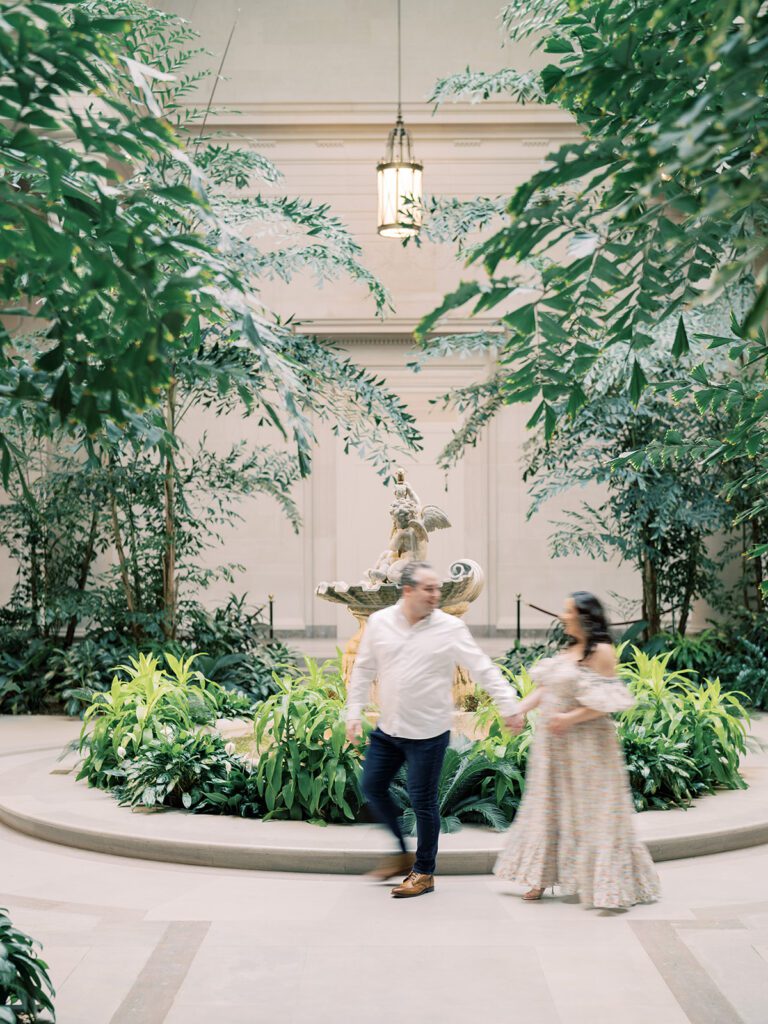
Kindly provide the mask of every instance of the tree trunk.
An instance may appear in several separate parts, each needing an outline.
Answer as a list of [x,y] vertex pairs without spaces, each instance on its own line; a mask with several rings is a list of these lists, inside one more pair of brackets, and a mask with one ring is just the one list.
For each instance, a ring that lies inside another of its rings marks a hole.
[[145,610],[145,600],[141,583],[141,577],[138,558],[138,533],[133,509],[129,506],[125,510],[128,527],[128,541],[130,553],[130,562],[133,579],[133,588],[137,610]]
[[40,601],[38,585],[40,577],[40,572],[38,559],[37,538],[36,528],[33,522],[29,532],[29,538],[28,543],[30,555],[30,596],[34,636],[39,634],[40,610]]
[[40,629],[41,636],[46,639],[57,633],[56,624],[49,621],[49,614],[51,590],[51,567],[52,555],[51,527],[45,515],[40,548],[41,552],[40,569],[42,585],[40,599],[41,628]]
[[748,549],[746,524],[742,522],[741,527],[742,538],[741,549],[742,562],[741,567],[741,575],[743,602],[745,609],[750,610],[751,608],[750,591],[748,573],[748,557],[747,555]]
[[[134,595],[129,575],[119,522],[116,498],[113,490],[110,490],[110,504],[113,539],[117,554],[121,577],[129,613],[133,616],[136,610]],[[131,631],[136,642],[140,639],[140,632],[138,623],[134,620],[131,624]]]
[[656,569],[647,554],[643,554],[641,564],[643,594],[642,605],[642,611],[643,619],[647,622],[646,637],[649,640],[661,631],[660,609],[658,603],[658,593]]
[[[98,529],[98,509],[93,510],[89,532],[77,582],[77,590],[80,595],[84,592],[95,553],[95,546]],[[73,615],[69,621],[64,639],[64,647],[69,648],[73,644],[77,623],[77,616]]]
[[[753,557],[751,560],[753,567],[756,603],[758,612],[765,612],[765,599],[762,588],[763,581],[763,566],[761,557]],[[759,521],[755,519],[751,520],[752,547],[758,546],[761,542],[761,534]]]
[[[162,571],[163,591],[163,633],[168,640],[176,640],[177,624],[176,539],[175,508],[175,468],[171,446],[165,455],[164,492],[164,517],[165,523]],[[175,417],[176,381],[172,380],[168,390],[166,416],[166,428],[171,437],[175,437]]]
[[[752,558],[755,587],[756,606],[759,613],[766,612],[766,601],[763,589],[764,577],[764,564],[762,556]],[[764,249],[753,263],[753,270],[754,280],[758,281],[768,262],[768,249]],[[761,528],[763,521],[759,518],[750,520],[753,548],[763,542],[764,532]],[[764,313],[761,324],[763,332],[768,332],[768,313]],[[768,359],[763,358],[763,375],[768,369]],[[755,298],[757,295],[757,290],[755,290]]]
[[696,562],[696,554],[694,549],[689,554],[687,568],[686,584],[680,611],[680,617],[678,627],[678,631],[681,636],[685,636],[693,598]]

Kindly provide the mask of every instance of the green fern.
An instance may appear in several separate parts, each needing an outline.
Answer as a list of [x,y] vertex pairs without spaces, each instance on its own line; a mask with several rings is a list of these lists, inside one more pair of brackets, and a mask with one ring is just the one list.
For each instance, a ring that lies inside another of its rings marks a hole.
[[[478,744],[466,742],[457,747],[450,747],[446,753],[438,785],[438,800],[442,832],[455,832],[465,823],[481,823],[499,831],[508,827],[518,805],[523,783],[522,773],[512,764],[489,757]],[[406,769],[402,768],[396,777],[392,789],[393,797],[403,812],[402,819],[404,831],[412,835],[416,829],[416,819],[408,797]]]

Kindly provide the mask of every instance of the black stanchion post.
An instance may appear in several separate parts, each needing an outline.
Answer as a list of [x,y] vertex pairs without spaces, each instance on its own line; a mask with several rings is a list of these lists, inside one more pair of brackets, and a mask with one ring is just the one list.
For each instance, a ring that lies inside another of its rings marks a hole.
[[269,607],[269,638],[271,642],[274,638],[274,595],[270,594],[268,595]]
[[521,639],[521,594],[518,593],[516,597],[516,642],[519,646]]

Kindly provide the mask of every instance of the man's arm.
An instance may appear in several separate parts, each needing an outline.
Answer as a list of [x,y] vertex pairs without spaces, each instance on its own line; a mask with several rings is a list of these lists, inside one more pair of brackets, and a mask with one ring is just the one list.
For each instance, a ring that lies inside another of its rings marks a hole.
[[518,712],[519,697],[510,683],[505,680],[499,668],[479,647],[471,635],[467,626],[461,622],[455,641],[454,652],[456,663],[468,669],[473,678],[489,695],[505,718],[517,716]]
[[372,640],[376,627],[375,620],[369,620],[364,630],[349,683],[344,717],[347,723],[347,737],[351,741],[357,738],[362,731],[361,722],[363,709],[369,699],[371,685],[378,674],[374,648]]

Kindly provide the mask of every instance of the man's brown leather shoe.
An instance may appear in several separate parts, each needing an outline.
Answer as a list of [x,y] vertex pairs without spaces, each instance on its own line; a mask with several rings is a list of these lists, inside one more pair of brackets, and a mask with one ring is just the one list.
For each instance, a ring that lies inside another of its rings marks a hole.
[[380,866],[367,874],[366,877],[375,881],[386,881],[394,877],[401,876],[408,876],[412,869],[415,859],[415,854],[411,853],[401,853],[387,858]]
[[394,887],[391,891],[392,896],[399,898],[406,898],[418,896],[434,891],[434,875],[411,872],[401,885]]

